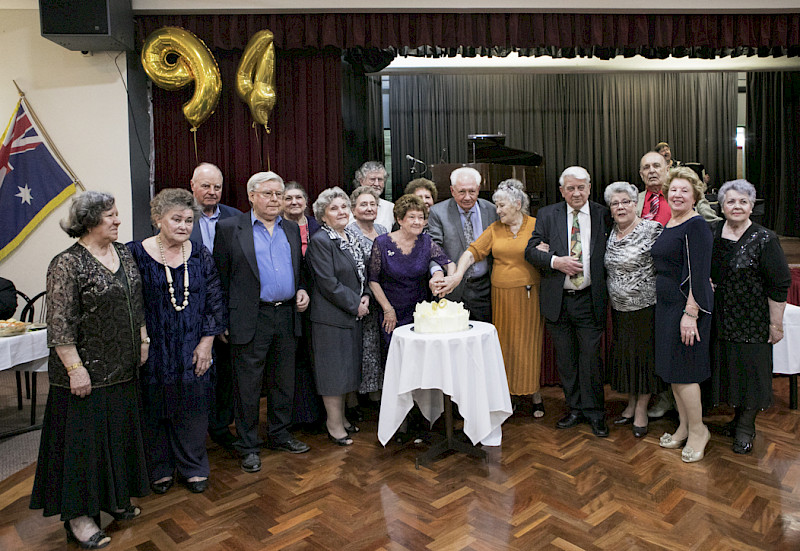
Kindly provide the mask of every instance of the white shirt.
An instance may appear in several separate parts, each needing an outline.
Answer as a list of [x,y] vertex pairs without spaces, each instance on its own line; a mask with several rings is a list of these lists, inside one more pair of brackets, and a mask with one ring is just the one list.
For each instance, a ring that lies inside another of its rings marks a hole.
[[375,222],[384,226],[387,230],[391,232],[395,222],[394,213],[393,214],[394,203],[385,200],[381,198],[378,203],[378,210]]
[[[579,211],[578,222],[580,228],[582,252],[582,257],[584,280],[580,287],[576,287],[569,276],[565,277],[564,289],[569,290],[580,290],[591,286],[590,263],[591,221],[588,200]],[[567,243],[570,244],[570,238],[572,231],[574,209],[567,204],[566,228],[567,232]]]

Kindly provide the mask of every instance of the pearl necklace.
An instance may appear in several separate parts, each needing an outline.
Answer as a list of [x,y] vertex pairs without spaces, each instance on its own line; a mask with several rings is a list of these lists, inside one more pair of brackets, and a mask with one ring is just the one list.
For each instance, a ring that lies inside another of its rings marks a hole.
[[184,299],[182,305],[178,306],[176,301],[172,275],[170,268],[167,264],[163,245],[159,235],[156,238],[164,267],[169,290],[170,298],[173,308],[178,312],[182,311],[188,306],[189,300],[189,277],[188,268],[184,245],[182,242],[181,246],[182,259],[184,268],[184,275],[183,279],[184,287]]

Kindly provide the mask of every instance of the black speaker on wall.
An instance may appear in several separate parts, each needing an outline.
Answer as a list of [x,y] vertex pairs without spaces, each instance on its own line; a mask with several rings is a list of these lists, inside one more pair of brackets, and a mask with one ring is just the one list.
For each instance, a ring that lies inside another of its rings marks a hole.
[[70,50],[77,51],[116,51],[133,50],[133,21],[131,0],[39,0],[41,31],[42,36]]

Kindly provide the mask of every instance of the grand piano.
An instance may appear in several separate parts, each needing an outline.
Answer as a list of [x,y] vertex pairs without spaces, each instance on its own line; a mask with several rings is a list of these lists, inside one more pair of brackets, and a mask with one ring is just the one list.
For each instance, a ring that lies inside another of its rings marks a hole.
[[544,161],[541,155],[505,146],[505,134],[473,134],[468,136],[467,142],[469,163],[464,164],[446,163],[431,166],[432,179],[436,184],[439,202],[451,197],[449,176],[452,171],[463,166],[473,167],[481,173],[482,177],[480,196],[485,199],[490,200],[499,183],[510,178],[514,178],[522,182],[530,198],[530,212],[534,216],[539,207],[547,204],[547,200],[544,173]]

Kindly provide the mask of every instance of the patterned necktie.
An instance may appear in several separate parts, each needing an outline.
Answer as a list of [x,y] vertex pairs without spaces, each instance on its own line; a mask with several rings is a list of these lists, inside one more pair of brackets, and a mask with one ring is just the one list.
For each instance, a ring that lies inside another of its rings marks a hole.
[[649,205],[649,213],[643,218],[650,220],[654,220],[658,213],[659,207],[659,195],[655,193],[652,193],[650,198]]
[[[579,221],[579,210],[573,210],[573,220],[570,239],[570,252],[572,257],[581,262],[582,262],[582,250],[581,235]],[[576,287],[580,287],[584,280],[584,276],[583,271],[574,275],[570,276],[570,279],[575,286]]]
[[[464,216],[463,234],[465,238],[466,244],[468,247],[474,240],[474,232],[472,222],[472,211],[462,211]],[[465,273],[464,278],[469,279],[474,271],[474,264],[472,264]]]

